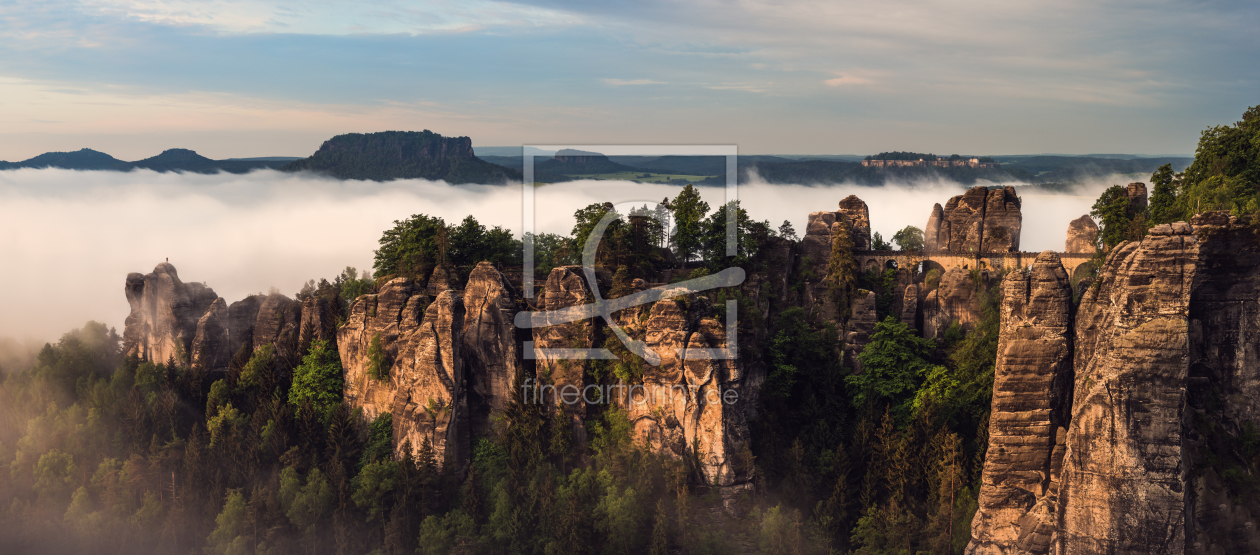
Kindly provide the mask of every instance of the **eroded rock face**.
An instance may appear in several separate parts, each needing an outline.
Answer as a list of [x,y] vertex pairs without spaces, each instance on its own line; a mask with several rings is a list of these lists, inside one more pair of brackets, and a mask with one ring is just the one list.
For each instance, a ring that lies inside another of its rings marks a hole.
[[871,233],[871,225],[868,207],[866,203],[854,195],[850,195],[839,202],[838,213],[847,219],[853,238],[854,250],[869,250],[872,244]]
[[394,391],[392,406],[395,446],[401,456],[409,445],[415,452],[427,441],[432,445],[436,458],[443,469],[461,471],[470,460],[471,442],[469,431],[467,398],[464,391],[465,375],[460,350],[464,314],[463,299],[456,290],[442,291],[426,309],[419,325],[409,329],[398,342],[398,352],[390,371],[390,382]]
[[1210,212],[1195,217],[1191,222],[1200,243],[1189,308],[1189,363],[1186,402],[1184,467],[1190,469],[1186,494],[1186,553],[1205,554],[1260,553],[1260,500],[1250,495],[1239,495],[1220,477],[1234,455],[1220,445],[1240,445],[1239,438],[1249,424],[1260,423],[1260,335],[1254,331],[1260,329],[1260,247],[1253,228],[1223,212]]
[[378,337],[389,375],[393,376],[393,363],[397,360],[405,338],[409,337],[420,328],[428,297],[417,291],[414,282],[406,278],[396,278],[381,286],[377,294],[362,295],[351,304],[347,321],[337,330],[337,345],[343,367],[345,383],[345,399],[352,407],[363,408],[364,416],[369,420],[393,409],[394,387],[391,380],[380,380],[369,375],[370,360],[369,353],[373,341]]
[[920,288],[918,284],[911,284],[905,287],[903,297],[902,308],[899,314],[899,321],[913,329],[917,329],[918,300]]
[[983,186],[979,186],[949,200],[943,209],[938,204],[934,207],[925,230],[925,248],[929,251],[943,251],[955,253],[1018,252],[1022,222],[1021,203],[1013,187],[1008,186],[991,190]]
[[1090,216],[1084,215],[1070,222],[1067,234],[1065,252],[1070,253],[1092,253],[1097,250],[1096,241],[1099,230],[1097,225]]
[[257,313],[253,327],[253,348],[257,348],[266,345],[273,345],[277,354],[295,363],[297,345],[302,317],[300,303],[279,293],[271,293],[263,300]]
[[1072,293],[1068,276],[1056,254],[1047,250],[1039,255],[1028,273],[1019,269],[1008,274],[1002,284],[1001,320],[987,452],[976,514],[972,522],[972,540],[966,553],[977,555],[1001,555],[1017,553],[1048,554],[1058,511],[1058,491],[1064,454],[1072,385],[1071,309]]
[[855,371],[861,371],[861,365],[858,356],[869,342],[872,333],[878,320],[875,307],[876,295],[869,291],[858,289],[850,304],[851,313],[846,327],[844,361],[846,367]]
[[197,366],[210,371],[221,371],[226,370],[235,351],[231,348],[231,340],[229,330],[229,310],[222,298],[216,298],[198,321],[191,348],[191,362],[193,366]]
[[461,337],[462,353],[469,382],[469,390],[475,401],[469,403],[471,424],[474,433],[484,434],[490,431],[493,415],[501,413],[510,401],[522,364],[513,320],[517,311],[515,289],[489,262],[481,262],[471,273],[462,296],[465,314]]
[[1186,545],[1185,493],[1187,488],[1182,426],[1189,351],[1189,305],[1200,243],[1188,224],[1180,223],[1155,227],[1142,241],[1121,243],[1108,256],[1099,276],[1100,283],[1090,289],[1081,301],[1075,329],[1074,393],[1061,494],[1063,506],[1056,542],[1060,554],[1098,553],[1119,554],[1184,553]]
[[945,220],[943,207],[938,203],[934,205],[924,232],[924,246],[926,252],[934,252],[940,250],[947,250],[949,243],[949,223]]
[[642,327],[644,342],[662,359],[659,366],[644,365],[642,383],[627,390],[625,395],[613,397],[626,410],[638,436],[659,452],[677,458],[683,457],[694,446],[699,448],[701,470],[707,483],[728,487],[742,487],[750,482],[753,470],[746,417],[752,398],[747,390],[749,377],[739,359],[711,357],[711,352],[729,347],[727,331],[723,323],[712,317],[707,302],[701,298],[685,296],[653,303]]
[[301,308],[301,323],[299,329],[299,345],[306,345],[315,340],[330,341],[335,349],[337,315],[326,298],[317,295],[303,300]]
[[125,293],[132,310],[126,320],[123,337],[125,354],[135,354],[145,360],[164,363],[170,360],[185,364],[189,364],[193,340],[196,335],[198,323],[218,297],[212,290],[199,283],[183,283],[179,278],[175,267],[168,263],[160,263],[148,275],[133,273],[127,276]]
[[[552,270],[538,301],[540,309],[550,312],[595,302],[582,267],[578,266],[564,266]],[[599,343],[601,321],[585,319],[576,321],[532,329],[535,349],[561,349],[580,348],[585,349],[601,347]],[[538,381],[554,386],[556,392],[575,387],[579,391],[586,386],[585,375],[590,362],[586,360],[567,360],[562,357],[543,354],[537,357],[535,365]],[[541,401],[552,403],[570,419],[575,445],[585,445],[585,429],[582,421],[586,414],[585,404],[581,402],[566,402],[557,395],[551,395]]]
[[969,272],[960,268],[951,268],[942,275],[938,287],[927,293],[923,308],[924,338],[941,338],[952,323],[957,322],[965,329],[972,330],[981,317],[980,299],[976,292],[976,287]]

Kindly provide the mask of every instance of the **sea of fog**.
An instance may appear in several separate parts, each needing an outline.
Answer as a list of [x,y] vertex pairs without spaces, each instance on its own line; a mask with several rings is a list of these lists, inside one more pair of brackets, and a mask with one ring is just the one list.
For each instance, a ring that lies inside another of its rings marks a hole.
[[[451,185],[421,180],[401,180],[388,183],[332,180],[308,175],[261,171],[243,175],[215,175],[22,169],[0,172],[0,337],[43,342],[94,319],[121,330],[129,308],[123,292],[128,272],[146,273],[168,258],[184,281],[205,282],[230,303],[249,294],[277,290],[291,296],[310,278],[332,278],[347,266],[370,270],[382,231],[413,214],[424,213],[455,223],[471,213],[486,226],[501,226],[522,233],[522,185]],[[835,209],[839,200],[852,193],[868,202],[873,228],[887,239],[907,224],[923,228],[934,205],[966,190],[959,183],[935,181],[873,187],[853,185],[820,186],[749,184],[738,187],[738,198],[754,219],[770,221],[776,228],[785,219],[802,235],[809,212]],[[677,186],[604,181],[581,181],[539,187],[536,194],[536,231],[568,234],[574,211],[593,202],[656,201],[677,195]],[[1125,181],[1103,180],[1066,193],[1023,192],[1022,251],[1062,250],[1068,222],[1086,213],[1096,196],[1108,185]],[[701,188],[702,197],[715,208],[724,203],[725,188]]]

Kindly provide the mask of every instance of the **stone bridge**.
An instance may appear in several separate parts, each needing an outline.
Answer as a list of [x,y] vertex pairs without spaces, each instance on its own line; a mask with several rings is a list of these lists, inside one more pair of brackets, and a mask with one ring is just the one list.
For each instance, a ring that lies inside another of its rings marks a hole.
[[[943,272],[953,268],[968,270],[975,268],[994,270],[1030,267],[1040,252],[1002,252],[966,254],[942,251],[931,252],[915,251],[890,251],[854,250],[853,254],[859,268],[863,271],[897,268],[912,268],[919,272],[925,272],[936,267]],[[1087,264],[1092,257],[1092,253],[1073,253],[1057,252],[1066,271],[1074,283],[1081,277],[1077,272],[1087,273],[1091,270]]]

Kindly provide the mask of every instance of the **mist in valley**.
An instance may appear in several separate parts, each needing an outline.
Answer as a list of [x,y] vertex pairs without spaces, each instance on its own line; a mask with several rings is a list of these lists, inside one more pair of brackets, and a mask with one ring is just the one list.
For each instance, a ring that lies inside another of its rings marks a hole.
[[[0,337],[12,338],[0,346],[0,368],[29,362],[31,349],[93,319],[121,331],[129,308],[122,289],[128,272],[146,273],[168,258],[185,282],[204,282],[229,302],[275,288],[292,297],[308,279],[331,278],[347,266],[370,271],[380,234],[398,221],[418,212],[441,217],[453,225],[471,213],[484,225],[506,227],[519,237],[522,231],[522,187],[518,185],[458,185],[412,179],[387,182],[344,181],[267,170],[241,175],[79,171],[52,169],[0,171],[0,203],[7,215],[0,220],[0,257],[8,271],[0,272]],[[871,187],[849,184],[825,186],[773,185],[755,181],[738,187],[738,198],[754,219],[767,220],[776,228],[785,219],[803,236],[809,212],[835,209],[839,200],[853,193],[868,202],[873,228],[886,239],[908,224],[923,228],[933,206],[965,191],[962,184],[942,180]],[[605,181],[579,181],[542,186],[536,192],[536,231],[568,235],[574,211],[593,202],[656,201],[678,195],[678,186]],[[1116,176],[1061,192],[1049,192],[1036,187],[1019,188],[1023,204],[1022,251],[1062,250],[1068,222],[1088,212],[1096,196],[1110,184],[1132,181],[1128,176]],[[703,187],[700,193],[713,209],[724,203],[725,188]]]

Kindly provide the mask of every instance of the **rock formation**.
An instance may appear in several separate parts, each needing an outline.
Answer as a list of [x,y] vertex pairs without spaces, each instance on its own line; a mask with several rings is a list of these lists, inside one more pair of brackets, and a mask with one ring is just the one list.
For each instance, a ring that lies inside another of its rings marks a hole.
[[861,366],[858,356],[868,343],[878,321],[876,313],[876,295],[869,291],[858,289],[850,304],[850,315],[847,324],[844,345],[844,363],[846,367],[855,371],[861,371]]
[[[550,312],[595,302],[582,267],[578,266],[563,266],[552,270],[537,301],[540,309]],[[603,323],[595,318],[533,328],[533,349],[586,349],[602,347],[599,328]],[[590,361],[585,359],[574,360],[559,356],[542,354],[536,357],[536,374],[539,381],[555,387],[554,392],[582,390],[586,384],[585,378]],[[540,401],[553,403],[571,421],[574,440],[580,445],[585,445],[585,430],[582,420],[586,414],[585,404],[581,402],[569,402],[556,393]]]
[[[1121,243],[1110,252],[1095,284],[1086,286],[1074,323],[1070,374],[1057,363],[1064,344],[1060,324],[1064,294],[1061,274],[1052,280],[1036,279],[1045,254],[1035,263],[1022,319],[1013,317],[1023,290],[1017,278],[1007,279],[993,406],[989,454],[969,553],[1139,554],[1219,554],[1260,552],[1260,537],[1253,515],[1260,515],[1260,502],[1233,477],[1248,464],[1245,444],[1260,410],[1260,339],[1248,331],[1260,327],[1260,249],[1252,225],[1219,212],[1196,216],[1192,222],[1157,225],[1141,241]],[[1062,378],[1072,375],[1071,411],[1065,415],[1054,407],[1067,405]],[[1036,303],[1038,283],[1054,283],[1050,302]],[[1011,381],[1012,369],[1025,369],[1020,381]],[[1061,437],[1064,445],[1062,471],[1058,473]]]
[[854,195],[850,195],[840,201],[837,213],[846,218],[853,237],[854,250],[869,250],[872,244],[871,235],[871,225],[868,207],[866,203]]
[[1070,253],[1094,253],[1097,249],[1096,241],[1099,230],[1098,226],[1089,215],[1084,215],[1070,222],[1067,234],[1065,252]]
[[996,363],[988,448],[976,514],[972,522],[972,541],[967,553],[977,555],[1002,555],[1010,553],[1047,554],[1057,515],[1058,492],[1071,397],[1071,325],[1072,293],[1069,279],[1057,255],[1047,250],[1038,256],[1029,273],[1019,269],[1008,274],[1002,284],[1001,324]]
[[1125,189],[1125,193],[1129,200],[1130,206],[1130,216],[1147,207],[1148,203],[1148,198],[1146,184],[1139,182],[1128,183]]
[[[405,344],[419,329],[428,304],[428,296],[418,290],[412,279],[396,278],[380,287],[377,294],[362,295],[352,302],[346,322],[337,330],[337,344],[344,372],[346,401],[352,407],[361,408],[367,420],[373,419],[382,413],[391,412],[394,402],[395,385],[392,378],[396,375],[394,364]],[[371,375],[372,360],[369,354],[374,342],[380,345],[379,363],[385,367],[383,372],[378,369],[376,378]],[[397,434],[399,423],[395,418],[395,430]],[[391,379],[380,379],[387,375]]]
[[476,397],[476,401],[470,403],[473,433],[487,434],[490,430],[493,415],[501,414],[511,399],[522,365],[513,319],[517,311],[515,290],[501,274],[488,262],[481,262],[471,273],[463,293],[465,313],[461,341],[465,369],[477,369],[465,373],[469,378],[469,394]]
[[428,305],[418,326],[410,327],[398,343],[398,352],[390,370],[389,379],[393,389],[392,408],[395,445],[400,453],[411,447],[414,451],[427,442],[431,444],[437,460],[443,469],[461,472],[470,460],[471,448],[467,400],[465,393],[465,371],[460,351],[464,310],[462,298],[456,290],[446,290]]
[[997,252],[1015,252],[1019,250],[1019,241],[1022,224],[1021,203],[1013,187],[1009,186],[994,189],[978,186],[950,199],[942,210],[939,204],[934,206],[925,230],[925,250],[930,251],[943,251],[962,254]]
[[899,321],[913,329],[918,327],[917,317],[918,309],[919,285],[913,283],[905,287],[903,298],[901,311],[899,313]]
[[229,329],[229,310],[222,298],[216,298],[211,305],[197,322],[196,331],[191,348],[191,365],[209,370],[218,370],[227,368],[235,351],[231,347],[231,339]]
[[924,338],[942,338],[947,327],[956,322],[966,329],[973,329],[981,317],[980,299],[976,292],[976,286],[968,270],[954,267],[948,270],[942,275],[938,286],[927,293],[922,309]]
[[[132,273],[127,276],[125,290],[131,311],[125,322],[124,338],[124,353],[150,361],[164,363],[170,360],[185,364],[190,362],[189,356],[194,350],[192,343],[197,333],[198,323],[218,298],[214,291],[199,283],[183,283],[179,278],[175,267],[168,263],[157,264],[151,274]],[[209,359],[218,360],[202,348],[197,351]],[[212,340],[220,339],[210,330],[207,337]]]

